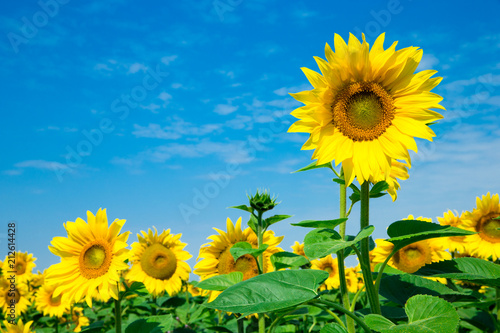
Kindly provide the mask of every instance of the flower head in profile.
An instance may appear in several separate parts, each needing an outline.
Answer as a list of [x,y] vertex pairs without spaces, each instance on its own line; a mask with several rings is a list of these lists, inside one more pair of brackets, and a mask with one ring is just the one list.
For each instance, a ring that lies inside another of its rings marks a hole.
[[475,256],[486,259],[490,258],[494,261],[500,258],[500,209],[499,194],[492,195],[488,193],[480,198],[476,197],[476,208],[471,212],[464,213],[462,219],[464,226],[470,230],[478,233],[467,237],[466,239],[470,253]]
[[171,234],[169,229],[163,231],[159,236],[155,227],[154,230],[148,229],[149,232],[141,231],[142,235],[138,234],[138,242],[132,243],[132,256],[131,254],[132,267],[127,276],[127,280],[142,282],[150,294],[157,296],[162,295],[165,291],[171,296],[175,295],[182,289],[182,281],[188,281],[191,269],[185,261],[193,256],[183,249],[187,244],[180,241],[181,234]]
[[[230,251],[231,247],[238,242],[247,242],[254,248],[258,248],[258,240],[256,235],[249,226],[243,231],[241,227],[241,216],[234,225],[228,217],[226,223],[227,231],[225,231],[214,228],[218,234],[209,236],[210,243],[205,244],[201,247],[198,259],[203,258],[195,266],[194,273],[200,276],[201,281],[211,277],[238,271],[243,273],[243,279],[245,280],[258,275],[258,265],[256,259],[249,254],[240,257],[235,261]],[[278,246],[284,236],[276,237],[273,231],[267,229],[263,236],[263,243],[268,245],[267,249],[263,252],[263,269],[264,273],[269,272],[274,270],[270,258],[272,254],[283,251]],[[209,301],[213,301],[221,292],[215,291],[211,291]]]
[[347,185],[357,177],[360,184],[369,179],[386,180],[390,175],[392,160],[406,161],[410,160],[409,149],[417,152],[416,137],[431,140],[435,134],[427,125],[442,118],[440,114],[430,109],[444,109],[439,103],[443,98],[430,91],[441,82],[441,78],[432,78],[436,71],[426,70],[415,73],[424,53],[415,46],[396,50],[397,41],[384,50],[385,34],[381,34],[370,48],[364,36],[361,42],[351,33],[347,44],[337,33],[334,38],[335,53],[327,43],[325,51],[327,61],[314,57],[322,74],[306,68],[302,69],[314,89],[290,95],[305,105],[293,111],[292,115],[299,119],[289,128],[288,132],[302,132],[309,133],[309,138],[302,147],[303,150],[314,150],[312,158],[317,160],[318,165],[335,161],[336,166],[341,162]]
[[51,266],[47,271],[45,283],[57,285],[52,297],[56,297],[64,293],[64,297],[68,297],[68,302],[78,302],[84,298],[88,305],[92,307],[92,296],[97,289],[104,299],[114,298],[118,300],[118,284],[120,280],[120,272],[127,269],[129,265],[125,262],[128,258],[127,240],[130,232],[119,233],[126,220],[116,219],[109,227],[105,209],[99,209],[95,216],[88,210],[87,215],[87,222],[78,217],[75,222],[68,222],[64,225],[69,237],[54,237],[49,247],[50,251],[61,258],[61,262]]

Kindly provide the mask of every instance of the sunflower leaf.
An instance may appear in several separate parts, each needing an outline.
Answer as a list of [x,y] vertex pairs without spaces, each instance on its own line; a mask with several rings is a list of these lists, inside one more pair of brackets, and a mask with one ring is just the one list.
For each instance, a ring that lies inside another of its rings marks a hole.
[[397,325],[380,315],[372,314],[365,316],[365,321],[368,326],[375,331],[383,333],[456,333],[460,319],[453,305],[444,300],[437,297],[426,295],[416,295],[409,299],[405,306],[405,311],[408,316],[408,323]]
[[315,229],[307,234],[304,239],[304,251],[307,257],[311,259],[316,258],[321,258],[356,244],[363,239],[369,237],[374,230],[374,226],[368,226],[360,231],[356,237],[352,240],[342,240],[340,235],[334,229]]
[[309,260],[303,256],[294,253],[288,252],[278,252],[273,254],[270,258],[271,263],[276,270],[287,268],[297,268],[304,265],[308,264]]
[[236,271],[228,274],[224,274],[211,277],[198,283],[197,287],[201,289],[207,290],[218,291],[222,291],[226,289],[231,286],[243,281],[243,272]]
[[238,242],[231,247],[230,252],[233,257],[235,261],[239,258],[243,256],[248,254],[251,255],[256,258],[261,254],[267,249],[269,245],[267,244],[262,244],[260,248],[256,249],[254,249],[250,243],[246,242]]
[[447,260],[429,264],[421,268],[413,274],[429,277],[438,277],[456,279],[494,287],[500,287],[500,265],[478,258],[458,258],[451,260]]
[[258,220],[254,213],[251,213],[249,221],[247,223],[249,227],[253,230],[255,234],[257,234],[257,230]]
[[381,279],[380,290],[381,295],[391,301],[404,306],[408,299],[416,294],[422,294],[434,296],[438,296],[450,302],[472,301],[476,300],[476,297],[472,296],[470,292],[462,292],[453,290],[439,282],[430,280],[425,278],[409,274],[402,274],[398,275],[393,275],[385,276]]
[[427,239],[442,237],[465,236],[474,234],[474,232],[450,226],[442,226],[438,224],[417,220],[401,220],[393,223],[388,227],[387,232],[390,238],[386,240],[394,244],[394,252],[404,247],[413,243]]
[[345,180],[338,178],[333,178],[332,180],[337,183],[341,185],[344,185],[345,184]]
[[274,215],[272,216],[267,218],[263,221],[264,227],[265,228],[266,228],[273,224],[281,221],[288,218],[292,217],[292,215]]
[[291,173],[294,173],[306,171],[314,169],[323,168],[325,167],[333,170],[330,162],[325,164],[317,165],[317,162],[313,162],[307,166],[293,172]]
[[347,221],[347,218],[340,218],[342,219],[326,220],[306,220],[296,223],[291,223],[291,225],[296,226],[311,228],[328,228],[332,229],[344,222]]
[[229,312],[240,313],[244,315],[274,311],[290,308],[311,300],[318,296],[317,289],[329,276],[328,272],[319,270],[282,270],[259,275],[227,288],[223,293],[221,293],[213,302],[202,304],[207,307]]
[[242,210],[252,213],[253,211],[254,210],[250,207],[245,205],[240,205],[236,206],[231,206],[227,208],[233,208]]
[[330,323],[326,325],[320,330],[320,333],[347,333],[348,331],[343,327],[336,323]]
[[370,190],[370,196],[384,191],[388,189],[389,188],[389,184],[385,181],[379,181],[381,182],[377,182]]

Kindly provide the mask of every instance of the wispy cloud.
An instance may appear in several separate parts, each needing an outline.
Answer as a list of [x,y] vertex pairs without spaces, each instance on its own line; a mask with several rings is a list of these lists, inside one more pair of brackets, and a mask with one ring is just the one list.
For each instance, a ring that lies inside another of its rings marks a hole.
[[416,70],[424,70],[431,69],[435,69],[436,65],[439,64],[439,60],[434,54],[428,53],[424,53],[422,58],[418,66],[418,69]]
[[134,123],[134,131],[131,133],[138,138],[147,138],[166,139],[173,140],[178,139],[184,136],[201,136],[215,132],[220,132],[222,126],[219,124],[204,124],[199,126],[185,121],[179,117],[176,116],[167,118],[167,122],[170,125],[163,126],[156,124],[148,124],[148,126],[142,126]]
[[14,164],[15,169],[5,170],[4,169],[3,174],[11,176],[15,176],[20,175],[24,172],[25,169],[35,169],[45,171],[51,171],[62,170],[70,172],[73,171],[67,165],[59,162],[54,161],[38,160],[27,160]]
[[236,106],[229,104],[219,104],[215,106],[214,112],[221,115],[227,115],[236,111],[237,109],[238,111],[238,106]]
[[130,65],[128,70],[128,74],[134,74],[140,71],[144,73],[145,72],[147,71],[148,67],[145,65],[141,63],[134,63]]

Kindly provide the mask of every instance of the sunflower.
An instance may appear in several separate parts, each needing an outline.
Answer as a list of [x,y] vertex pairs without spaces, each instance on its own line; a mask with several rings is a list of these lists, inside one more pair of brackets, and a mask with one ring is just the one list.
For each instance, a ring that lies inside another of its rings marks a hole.
[[294,245],[291,246],[292,249],[295,254],[303,256],[307,258],[304,251],[304,243],[300,243],[297,241],[295,241]]
[[73,332],[80,332],[84,326],[88,326],[90,323],[89,319],[87,317],[83,316],[83,308],[75,306],[74,308],[73,306],[70,316],[71,316],[69,322],[66,318],[62,318],[61,322],[64,323],[72,324],[76,325],[74,329],[73,328]]
[[183,250],[186,244],[180,241],[181,234],[170,234],[170,229],[163,231],[159,236],[155,227],[154,232],[150,229],[146,232],[141,230],[142,236],[138,234],[139,241],[132,244],[132,251],[131,255],[132,261],[132,267],[127,276],[128,280],[142,282],[148,291],[155,296],[162,295],[166,290],[170,296],[176,295],[182,289],[182,281],[188,281],[191,269],[185,261],[192,257],[187,251]]
[[17,323],[18,324],[12,324],[8,322],[10,321],[4,320],[3,322],[6,329],[5,332],[0,326],[0,332],[5,333],[32,333],[34,332],[30,330],[30,327],[33,323],[33,321],[30,321],[25,324],[24,325],[22,319],[19,319]]
[[[198,259],[204,258],[196,264],[194,273],[200,276],[202,281],[210,277],[230,273],[235,271],[239,271],[243,273],[243,279],[245,280],[258,275],[258,268],[256,259],[252,256],[247,254],[239,258],[235,261],[230,252],[230,248],[235,244],[239,242],[248,242],[253,248],[257,248],[258,244],[257,236],[249,227],[244,230],[241,229],[241,216],[234,225],[228,217],[226,222],[227,232],[214,228],[219,234],[207,237],[212,242],[202,245]],[[273,231],[267,230],[263,236],[263,243],[269,245],[263,254],[263,259],[264,263],[263,268],[264,273],[273,271],[273,267],[269,257],[273,254],[283,250],[277,246],[284,237],[276,237]],[[215,291],[210,292],[209,302],[213,301],[221,292]]]
[[329,273],[329,277],[325,280],[323,284],[320,288],[321,290],[328,289],[335,289],[339,288],[340,284],[338,268],[338,259],[331,256],[333,255],[329,255],[323,258],[314,260],[311,263],[311,269],[323,270]]
[[348,186],[357,177],[360,184],[372,177],[386,179],[390,176],[391,161],[396,160],[409,160],[409,149],[417,152],[415,137],[431,140],[435,134],[427,125],[443,117],[430,109],[444,109],[439,103],[443,97],[430,92],[443,78],[431,78],[437,71],[427,70],[414,73],[424,53],[416,47],[409,47],[395,51],[397,42],[387,49],[383,48],[385,33],[379,36],[370,50],[363,33],[362,43],[351,33],[348,44],[336,33],[334,39],[335,53],[326,43],[325,52],[327,61],[317,57],[315,59],[323,75],[306,68],[302,69],[314,89],[290,95],[305,105],[290,113],[298,119],[287,132],[303,132],[311,134],[303,146],[303,150],[315,149],[311,159],[317,159],[317,165],[335,161],[336,165],[341,163]]
[[65,297],[63,300],[63,294],[56,297],[53,295],[56,288],[56,285],[44,285],[38,289],[35,299],[35,302],[37,310],[44,314],[42,315],[49,316],[62,317],[64,313],[69,312],[70,307],[70,303],[67,302]]
[[2,309],[4,316],[10,318],[13,314],[16,317],[20,316],[22,313],[26,312],[28,308],[31,304],[31,294],[26,283],[18,283],[16,282],[14,290],[9,287],[0,289],[0,306]]
[[471,212],[464,213],[462,220],[465,227],[477,232],[477,234],[471,235],[466,238],[469,248],[471,254],[481,258],[487,259],[491,258],[494,261],[500,258],[500,211],[499,194],[492,195],[488,192],[486,196],[484,194],[481,199],[477,196],[476,201],[476,208]]
[[[466,253],[466,236],[455,236],[453,237],[441,237],[432,239],[432,243],[433,241],[436,246],[440,246],[442,249],[447,249],[452,252]],[[445,227],[447,225],[464,229],[466,229],[462,221],[464,213],[459,215],[457,211],[455,213],[449,210],[443,214],[443,217],[437,217],[438,222]]]
[[37,273],[32,275],[31,278],[30,285],[35,288],[40,287],[43,285],[44,285],[45,275],[45,269],[43,273],[42,273],[39,271],[37,271]]
[[2,265],[2,272],[4,272],[4,275],[10,272],[15,272],[16,276],[16,282],[25,283],[31,278],[33,268],[37,265],[34,262],[37,260],[35,259],[32,254],[19,252],[15,252],[14,263],[12,262],[12,258],[6,257]]
[[95,216],[88,210],[87,215],[88,223],[78,217],[75,222],[66,222],[65,227],[69,237],[54,237],[48,250],[61,257],[61,262],[50,267],[47,272],[46,282],[58,286],[54,292],[54,298],[63,293],[69,297],[68,302],[79,302],[84,296],[88,306],[92,307],[92,294],[98,289],[104,299],[112,297],[118,299],[118,285],[120,278],[119,272],[129,267],[125,261],[128,257],[127,240],[130,232],[119,233],[125,221],[116,219],[109,227],[105,209],[99,209]]
[[198,288],[190,282],[187,285],[187,292],[189,292],[190,293],[192,297],[201,296],[201,289]]

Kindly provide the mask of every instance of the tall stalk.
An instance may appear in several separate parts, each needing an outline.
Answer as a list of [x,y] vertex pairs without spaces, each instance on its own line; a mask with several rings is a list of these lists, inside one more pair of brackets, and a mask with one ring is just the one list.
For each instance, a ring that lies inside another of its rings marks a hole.
[[118,300],[114,300],[115,304],[115,332],[117,333],[121,333],[121,299],[119,295],[118,299],[119,298]]
[[[262,218],[263,212],[259,211],[257,219],[258,221],[257,229],[258,247],[260,249],[263,243],[263,223]],[[259,333],[265,333],[265,319],[264,314],[259,314],[258,317],[258,321]],[[264,273],[264,268],[263,253],[261,253],[258,258],[259,274]]]
[[[361,239],[361,256],[360,261],[367,295],[369,300],[371,312],[375,314],[381,314],[381,310],[377,291],[375,289],[373,282],[373,278],[370,265],[369,254],[369,238]],[[360,212],[360,228],[361,230],[369,226],[369,183],[366,179],[361,186],[360,201],[361,205]]]
[[[340,289],[342,301],[343,305],[345,309],[350,309],[350,305],[345,273],[344,256],[344,250],[340,250],[337,254],[338,260],[338,267],[340,283]],[[345,183],[340,185],[340,218],[346,218],[346,187]],[[354,320],[350,317],[346,315],[347,329],[349,333],[355,333],[355,327]],[[346,222],[342,222],[339,227],[339,232],[343,241],[345,239],[346,227]],[[340,174],[343,175],[343,173]]]

